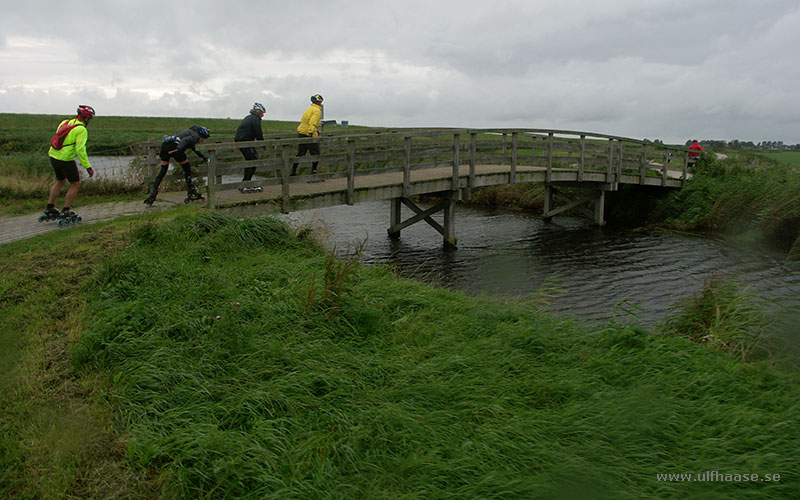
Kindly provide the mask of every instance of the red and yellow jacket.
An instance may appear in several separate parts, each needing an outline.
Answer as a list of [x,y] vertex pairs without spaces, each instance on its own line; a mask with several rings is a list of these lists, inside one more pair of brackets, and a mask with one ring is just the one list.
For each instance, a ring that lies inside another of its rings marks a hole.
[[49,151],[49,156],[58,160],[67,161],[72,161],[77,156],[82,166],[87,169],[91,168],[86,149],[86,144],[88,137],[88,132],[82,121],[76,117],[62,121],[59,125],[56,130],[65,124],[72,125],[81,124],[70,130],[64,140],[63,146],[59,151],[51,147]]

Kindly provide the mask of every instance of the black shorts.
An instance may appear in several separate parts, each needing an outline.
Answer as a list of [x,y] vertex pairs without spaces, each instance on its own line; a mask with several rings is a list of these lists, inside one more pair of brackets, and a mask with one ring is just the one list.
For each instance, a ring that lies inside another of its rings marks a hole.
[[169,151],[176,150],[178,146],[178,143],[171,141],[167,142],[163,142],[159,155],[161,160],[165,162],[169,162],[170,158],[174,158],[179,164],[186,162],[188,158],[184,152],[175,152],[170,155]]
[[72,161],[65,161],[56,159],[52,157],[49,157],[50,161],[55,173],[56,179],[59,180],[67,179],[71,183],[80,181],[80,177],[77,166],[74,160]]

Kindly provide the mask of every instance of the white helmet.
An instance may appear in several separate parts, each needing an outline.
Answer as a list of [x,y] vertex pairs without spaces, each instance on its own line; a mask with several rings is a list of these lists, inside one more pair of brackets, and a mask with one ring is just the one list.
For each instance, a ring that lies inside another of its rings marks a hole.
[[254,111],[258,111],[262,113],[266,113],[266,109],[263,104],[256,102],[255,102],[252,109]]

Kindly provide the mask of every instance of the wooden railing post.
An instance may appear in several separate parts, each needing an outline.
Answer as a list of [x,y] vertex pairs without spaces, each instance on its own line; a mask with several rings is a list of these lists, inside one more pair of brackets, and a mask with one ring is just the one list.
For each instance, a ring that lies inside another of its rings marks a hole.
[[647,157],[647,145],[643,143],[642,146],[642,152],[640,170],[640,184],[644,186],[646,179]]
[[470,189],[474,188],[476,167],[477,133],[472,132],[474,133],[470,133],[470,146],[469,169],[469,176],[468,185]]
[[283,145],[281,151],[282,162],[281,181],[282,188],[281,211],[283,213],[289,213],[290,205],[290,195],[289,182],[291,165],[290,164],[290,145]]
[[662,186],[665,186],[666,184],[668,170],[669,158],[669,151],[665,149],[664,151],[664,155],[662,171]]
[[506,143],[507,139],[507,132],[503,132],[502,137],[502,153],[504,156],[507,152],[507,147]]
[[207,207],[211,209],[215,208],[215,191],[218,183],[216,174],[217,158],[217,154],[215,150],[209,150],[209,157],[207,179]]
[[584,173],[585,165],[586,139],[586,135],[581,133],[580,138],[580,157],[578,174],[577,178],[578,182],[582,182]]
[[459,171],[460,155],[459,157],[460,149],[460,134],[455,133],[453,137],[453,168],[451,189],[455,191],[459,189]]
[[609,138],[608,147],[608,157],[606,177],[606,183],[613,183],[613,138]]
[[518,140],[518,132],[512,132],[512,142],[511,163],[509,181],[510,184],[516,183],[517,158]]
[[688,161],[689,163],[688,151],[684,151],[683,154],[683,161],[681,183],[682,187],[687,182],[688,178]]
[[354,201],[355,155],[355,143],[354,139],[348,139],[347,143],[348,153],[347,178],[347,190],[346,201],[348,205],[353,205]]
[[621,177],[623,169],[624,153],[624,145],[622,139],[618,139],[618,159],[616,173],[616,177],[615,182],[620,182]]
[[403,197],[408,198],[410,194],[411,150],[411,137],[407,136],[404,139],[404,159],[403,182]]
[[548,135],[547,151],[546,174],[546,183],[548,184],[552,182],[552,175],[554,140],[554,135],[551,131]]

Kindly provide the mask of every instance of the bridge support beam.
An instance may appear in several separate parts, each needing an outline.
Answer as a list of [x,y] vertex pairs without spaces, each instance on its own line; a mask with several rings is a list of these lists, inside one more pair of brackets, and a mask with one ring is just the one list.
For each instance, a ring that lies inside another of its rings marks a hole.
[[[455,235],[455,204],[457,200],[457,192],[448,191],[441,193],[439,202],[427,209],[423,209],[407,198],[401,197],[390,199],[390,226],[388,230],[389,237],[394,239],[399,238],[401,230],[423,220],[442,235],[444,247],[455,247],[457,242]],[[406,206],[416,214],[403,222],[401,218],[401,204]],[[439,223],[430,216],[440,211],[444,211],[444,225]]]
[[[572,200],[563,193],[555,186],[551,184],[545,184],[545,190],[543,208],[543,217],[545,221],[550,221],[554,216],[572,209],[579,209],[584,215],[593,220],[596,225],[605,225],[604,215],[605,193],[607,189],[594,187],[590,187],[591,193],[577,200]],[[559,200],[564,204],[556,208],[554,203],[554,198]],[[588,203],[592,203],[593,210],[590,210],[585,207]]]

